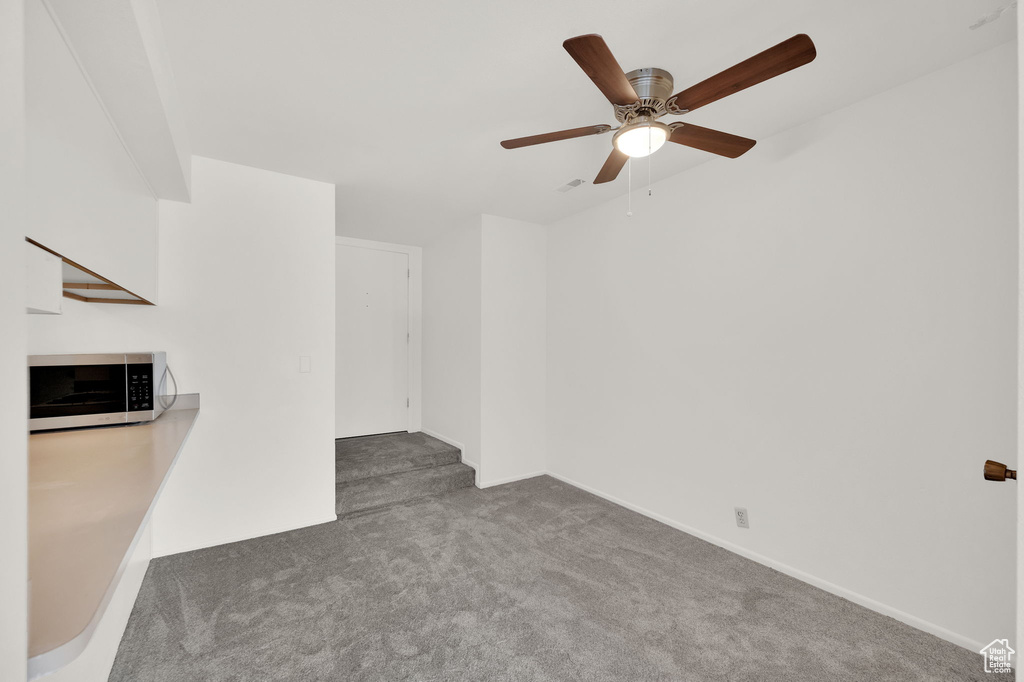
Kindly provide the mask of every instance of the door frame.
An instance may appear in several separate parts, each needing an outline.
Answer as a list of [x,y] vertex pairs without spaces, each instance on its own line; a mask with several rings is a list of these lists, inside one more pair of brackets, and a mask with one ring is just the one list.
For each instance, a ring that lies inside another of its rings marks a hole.
[[[1018,342],[1017,445],[1017,460],[1015,468],[1024,468],[1024,107],[1024,47],[1020,44],[1024,36],[1024,13],[1018,10],[1016,18],[1017,26],[1017,58],[1018,62],[1017,89],[1018,113],[1018,192],[1018,313],[1017,318]],[[1017,649],[1023,651],[1021,644],[1024,640],[1024,480],[1017,485],[1017,557],[1016,632],[1013,641]],[[1017,661],[1024,654],[1017,653]]]
[[[341,246],[407,254],[409,266],[408,289],[408,328],[409,332],[408,355],[408,379],[409,403],[407,432],[420,432],[422,425],[422,247],[405,245],[346,237],[336,236],[336,247]],[[335,257],[337,265],[337,251]]]

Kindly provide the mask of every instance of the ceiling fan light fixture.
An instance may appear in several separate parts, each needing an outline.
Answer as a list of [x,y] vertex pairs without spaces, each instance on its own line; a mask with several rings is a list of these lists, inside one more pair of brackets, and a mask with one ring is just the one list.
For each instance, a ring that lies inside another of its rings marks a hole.
[[613,136],[613,143],[616,149],[630,157],[637,158],[646,157],[661,148],[668,139],[672,131],[666,124],[655,121],[645,121],[624,126]]

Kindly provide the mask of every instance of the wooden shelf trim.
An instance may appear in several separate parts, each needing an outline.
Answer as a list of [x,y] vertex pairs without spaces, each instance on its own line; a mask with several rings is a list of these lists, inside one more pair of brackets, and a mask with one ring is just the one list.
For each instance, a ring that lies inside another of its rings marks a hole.
[[[65,263],[85,273],[102,281],[103,283],[85,283],[63,282],[64,297],[85,302],[96,303],[142,305],[156,305],[150,301],[87,268],[27,236],[26,241],[60,258]],[[121,299],[83,296],[66,290],[70,288],[80,290],[93,290],[122,291],[134,297],[134,299]]]
[[87,303],[120,303],[123,305],[154,305],[149,301],[144,301],[139,298],[88,298],[84,296],[79,296],[66,290],[65,296],[81,300]]
[[106,290],[123,290],[119,286],[111,284],[103,283],[77,282],[63,282],[63,289],[83,289]]

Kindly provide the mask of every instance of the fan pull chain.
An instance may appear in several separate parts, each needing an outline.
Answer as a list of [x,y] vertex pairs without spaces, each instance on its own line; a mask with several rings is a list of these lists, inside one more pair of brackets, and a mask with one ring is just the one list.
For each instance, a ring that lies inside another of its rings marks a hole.
[[[653,153],[649,152],[648,157],[648,196],[651,197],[652,195],[651,168],[651,158],[653,155]],[[650,148],[650,139],[649,141],[649,150]]]
[[628,177],[627,198],[627,205],[628,209],[626,215],[628,217],[632,217],[633,215],[631,208],[631,178],[632,158],[630,157],[627,161],[627,173]]

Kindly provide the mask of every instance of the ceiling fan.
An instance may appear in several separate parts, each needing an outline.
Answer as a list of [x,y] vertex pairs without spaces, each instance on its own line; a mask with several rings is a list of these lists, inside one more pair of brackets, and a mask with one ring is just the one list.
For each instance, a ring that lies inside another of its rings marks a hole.
[[613,105],[615,117],[621,125],[617,128],[602,124],[501,141],[501,147],[512,149],[613,131],[613,149],[594,181],[596,185],[614,180],[630,157],[648,156],[668,141],[731,158],[740,156],[756,144],[754,140],[682,122],[664,123],[657,120],[663,116],[684,114],[722,98],[811,62],[817,56],[814,44],[807,35],[799,34],[672,96],[673,78],[669,72],[658,68],[643,68],[624,73],[601,36],[590,34],[567,39],[562,45]]

